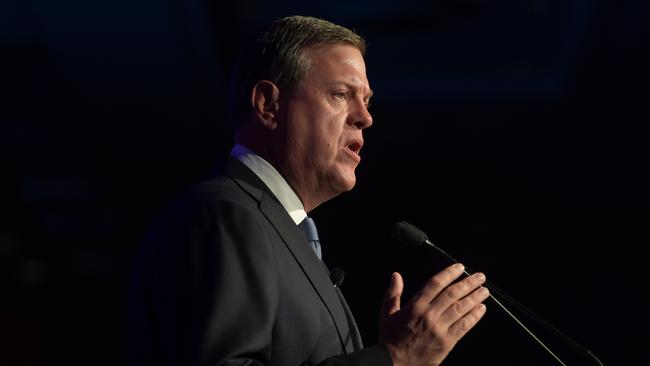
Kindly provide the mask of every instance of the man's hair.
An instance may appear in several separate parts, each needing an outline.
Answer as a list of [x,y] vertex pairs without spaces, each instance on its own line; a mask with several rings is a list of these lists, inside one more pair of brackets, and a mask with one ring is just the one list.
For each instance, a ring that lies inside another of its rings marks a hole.
[[363,38],[351,30],[319,18],[303,16],[290,16],[275,20],[256,37],[250,48],[244,51],[243,56],[236,66],[233,80],[234,84],[231,107],[232,117],[235,128],[244,122],[251,109],[250,102],[250,92],[255,84],[261,80],[270,80],[282,91],[292,91],[306,74],[311,65],[311,59],[305,55],[304,50],[313,46],[347,44],[355,47],[365,56],[366,44]]

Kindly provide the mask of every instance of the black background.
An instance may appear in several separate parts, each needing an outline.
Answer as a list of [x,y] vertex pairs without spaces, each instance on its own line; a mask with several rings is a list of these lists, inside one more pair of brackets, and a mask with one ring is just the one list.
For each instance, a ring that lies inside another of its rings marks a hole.
[[[597,355],[607,365],[643,365],[647,313],[644,248],[648,242],[646,198],[649,59],[648,4],[623,0],[383,1],[331,2],[310,5],[289,1],[264,2],[253,0],[230,3],[195,0],[83,1],[3,0],[0,7],[0,286],[0,365],[80,364],[111,365],[126,364],[126,291],[131,257],[150,220],[180,192],[206,175],[218,155],[230,150],[230,131],[224,120],[228,71],[241,34],[279,16],[294,14],[315,15],[355,29],[368,40],[367,70],[375,95],[372,108],[375,124],[367,133],[356,189],[317,208],[312,214],[318,222],[326,263],[345,269],[344,290],[368,344],[376,341],[379,304],[392,271],[400,271],[406,279],[406,298],[444,264],[433,253],[401,246],[389,235],[394,222],[406,220],[426,231],[431,239],[473,269],[484,271],[492,282]],[[553,365],[554,361],[490,301],[486,317],[459,345],[444,364]],[[539,327],[523,318],[570,365],[592,364]]]

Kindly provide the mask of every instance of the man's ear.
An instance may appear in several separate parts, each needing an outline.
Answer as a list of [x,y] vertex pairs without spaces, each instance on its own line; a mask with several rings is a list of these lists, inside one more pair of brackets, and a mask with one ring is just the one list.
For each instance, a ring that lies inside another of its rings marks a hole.
[[279,102],[280,92],[277,86],[273,82],[266,80],[260,80],[253,86],[251,93],[251,106],[253,110],[265,127],[271,129],[275,129],[277,126],[277,113],[279,109]]

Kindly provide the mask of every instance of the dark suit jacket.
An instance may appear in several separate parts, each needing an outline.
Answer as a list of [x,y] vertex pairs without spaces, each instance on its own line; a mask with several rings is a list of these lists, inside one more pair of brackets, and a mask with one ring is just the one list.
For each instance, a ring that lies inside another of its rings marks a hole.
[[303,234],[276,198],[258,177],[239,160],[228,157],[220,175],[198,186],[181,199],[152,230],[136,262],[131,295],[130,343],[133,365],[260,365],[297,366],[305,364],[382,366],[392,364],[386,349],[380,345],[363,349],[357,327],[341,293],[331,282],[328,271],[312,250]]

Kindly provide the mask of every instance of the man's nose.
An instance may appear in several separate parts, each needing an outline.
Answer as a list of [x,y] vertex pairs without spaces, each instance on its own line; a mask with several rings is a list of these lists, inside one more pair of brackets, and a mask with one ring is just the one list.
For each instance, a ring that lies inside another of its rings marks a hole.
[[354,113],[349,117],[351,118],[350,123],[359,129],[364,129],[369,127],[373,124],[373,119],[365,103],[361,101],[356,103],[356,107]]

